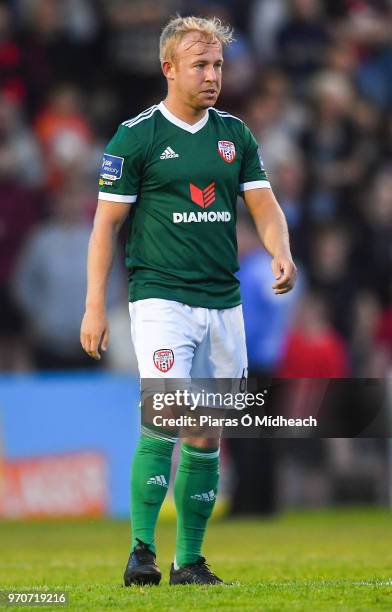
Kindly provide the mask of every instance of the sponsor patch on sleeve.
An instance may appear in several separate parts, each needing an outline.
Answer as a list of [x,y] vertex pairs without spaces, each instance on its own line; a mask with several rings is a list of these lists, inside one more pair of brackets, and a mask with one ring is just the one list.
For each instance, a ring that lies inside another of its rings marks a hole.
[[99,186],[113,186],[113,181],[105,180],[101,178],[99,180]]
[[120,179],[122,175],[124,159],[125,158],[108,154],[104,153],[100,175],[101,179],[106,179],[111,181],[115,181]]

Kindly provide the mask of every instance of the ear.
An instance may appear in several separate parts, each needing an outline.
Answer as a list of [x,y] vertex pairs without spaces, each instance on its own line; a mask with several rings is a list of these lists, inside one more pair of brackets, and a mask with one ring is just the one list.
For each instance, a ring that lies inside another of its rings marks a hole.
[[167,60],[166,60],[162,62],[162,70],[165,77],[169,80],[173,80],[174,78],[175,69],[174,67],[174,63]]

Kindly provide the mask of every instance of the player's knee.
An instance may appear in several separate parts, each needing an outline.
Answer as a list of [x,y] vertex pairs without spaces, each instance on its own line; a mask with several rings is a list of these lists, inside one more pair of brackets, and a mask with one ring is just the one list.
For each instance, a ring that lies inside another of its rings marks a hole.
[[220,437],[191,437],[189,438],[183,438],[183,443],[187,444],[196,448],[207,449],[211,449],[211,452],[215,451],[219,448],[220,444]]

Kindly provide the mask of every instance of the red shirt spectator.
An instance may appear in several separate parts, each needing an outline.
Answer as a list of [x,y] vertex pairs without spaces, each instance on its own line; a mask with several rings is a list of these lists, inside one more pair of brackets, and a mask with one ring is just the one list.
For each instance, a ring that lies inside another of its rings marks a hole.
[[288,337],[285,351],[277,375],[283,378],[344,378],[350,375],[348,355],[344,339],[330,326],[326,313],[326,305],[320,297],[313,295],[309,295],[305,299],[299,310],[296,323],[294,328]]

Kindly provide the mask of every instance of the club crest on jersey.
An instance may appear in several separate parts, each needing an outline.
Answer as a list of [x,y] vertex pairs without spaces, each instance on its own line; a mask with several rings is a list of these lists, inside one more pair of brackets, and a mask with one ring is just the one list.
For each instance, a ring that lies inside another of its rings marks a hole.
[[164,373],[168,372],[172,367],[174,363],[174,352],[170,349],[161,349],[154,352],[153,359],[155,367],[160,371]]
[[233,142],[229,141],[221,140],[223,141],[218,141],[218,151],[223,160],[228,163],[232,163],[236,157],[236,153],[235,146]]

